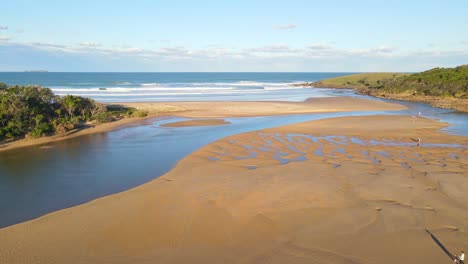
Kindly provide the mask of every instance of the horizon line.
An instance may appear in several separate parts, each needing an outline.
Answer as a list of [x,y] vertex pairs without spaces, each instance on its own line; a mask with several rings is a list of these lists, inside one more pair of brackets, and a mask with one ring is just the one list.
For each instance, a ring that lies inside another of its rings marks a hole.
[[416,71],[356,71],[244,71],[246,72],[240,71],[0,71],[0,73],[35,73],[39,74],[54,73],[416,73]]

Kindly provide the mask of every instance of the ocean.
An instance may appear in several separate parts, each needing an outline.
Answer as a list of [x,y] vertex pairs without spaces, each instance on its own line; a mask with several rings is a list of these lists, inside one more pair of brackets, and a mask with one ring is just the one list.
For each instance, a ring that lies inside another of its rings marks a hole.
[[69,94],[89,97],[101,102],[146,102],[169,101],[246,101],[253,100],[258,101],[262,100],[301,101],[310,97],[333,96],[326,90],[315,90],[291,85],[303,82],[311,82],[323,79],[350,74],[343,72],[329,72],[325,73],[315,72],[304,73],[294,72],[269,73],[179,73],[89,73],[33,72],[0,72],[0,81],[9,85],[28,85],[33,84],[51,88],[58,95],[65,95]]

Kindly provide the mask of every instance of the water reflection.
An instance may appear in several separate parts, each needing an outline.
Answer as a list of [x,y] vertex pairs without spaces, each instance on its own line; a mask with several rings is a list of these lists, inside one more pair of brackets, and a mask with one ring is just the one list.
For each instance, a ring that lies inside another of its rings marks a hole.
[[[294,123],[325,118],[356,115],[391,114],[416,114],[421,111],[424,116],[436,118],[456,124],[448,129],[451,133],[468,135],[468,120],[467,115],[434,108],[422,104],[404,103],[412,107],[408,110],[392,112],[379,111],[367,112],[311,114],[269,117],[231,118],[226,119],[232,124],[223,126],[207,127],[182,127],[178,128],[160,127],[163,123],[187,120],[188,118],[168,117],[151,120],[138,124],[130,125],[123,129],[111,132],[84,136],[40,147],[31,147],[0,153],[0,227],[11,225],[54,211],[86,202],[99,197],[126,190],[149,181],[167,172],[182,158],[201,147],[216,140],[230,135]],[[278,152],[277,158],[281,163],[290,161]],[[343,144],[343,138],[328,138],[339,145]],[[323,150],[319,146],[314,153],[319,156],[324,156]],[[229,149],[220,149],[220,154],[229,155]],[[308,138],[298,137],[296,143],[303,143]],[[265,139],[265,149],[272,139]],[[358,139],[349,139],[352,143],[359,144]],[[297,149],[296,145],[291,145],[290,150]],[[249,158],[255,154],[250,153],[244,158]],[[212,156],[213,163],[219,157]],[[293,161],[303,161],[302,157]],[[249,169],[257,168],[252,165]],[[286,137],[286,141],[293,140]],[[250,145],[244,147],[249,150]]]

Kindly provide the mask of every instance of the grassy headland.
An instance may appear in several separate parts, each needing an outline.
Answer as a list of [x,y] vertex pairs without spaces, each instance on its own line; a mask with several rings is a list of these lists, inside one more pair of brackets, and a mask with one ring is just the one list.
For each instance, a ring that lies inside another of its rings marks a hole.
[[365,73],[355,74],[337,77],[318,81],[311,83],[307,83],[311,86],[318,87],[343,88],[354,88],[358,89],[360,88],[372,86],[373,87],[381,85],[384,81],[398,77],[409,75],[404,73],[393,73],[389,72],[387,73]]
[[426,102],[434,106],[444,108],[452,108],[468,113],[468,65],[464,65],[453,68],[437,68],[422,72],[413,74],[397,73],[369,73],[357,74],[328,79],[304,84],[308,86],[319,87],[342,88],[355,88],[359,93],[379,97],[413,101]]

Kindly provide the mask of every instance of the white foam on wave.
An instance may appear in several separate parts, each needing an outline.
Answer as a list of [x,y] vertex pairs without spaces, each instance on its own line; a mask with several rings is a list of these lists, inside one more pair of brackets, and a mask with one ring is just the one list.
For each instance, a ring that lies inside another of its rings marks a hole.
[[182,95],[218,95],[241,94],[253,94],[268,93],[268,91],[295,90],[307,89],[303,87],[282,86],[284,87],[260,87],[261,89],[256,88],[250,89],[231,87],[165,87],[155,88],[109,88],[105,89],[93,88],[80,89],[72,88],[53,89],[53,92],[58,95],[65,95],[70,94],[93,97],[97,96],[101,97],[108,96],[112,97],[117,96],[140,96],[175,95],[173,96]]
[[289,90],[306,89],[310,87],[296,86],[289,86],[285,87],[264,87],[265,90]]
[[132,101],[145,100],[177,100],[178,97],[181,100],[203,100],[209,98],[254,98],[257,100],[283,99],[289,96],[294,96],[295,93],[303,94],[306,87],[293,86],[292,84],[296,84],[301,82],[288,82],[278,83],[247,81],[237,81],[235,82],[224,82],[212,83],[208,82],[198,83],[166,83],[162,84],[156,83],[148,83],[136,84],[129,86],[116,86],[75,87],[71,86],[59,87],[51,87],[55,94],[60,95],[66,95],[70,94],[75,95],[93,98],[100,101],[109,101],[128,100]]
[[118,81],[113,83],[116,85],[131,85],[134,83],[123,81]]
[[108,92],[122,92],[143,91],[207,91],[214,90],[212,91],[219,90],[234,90],[234,87],[127,87],[94,87],[92,88],[50,88],[55,92],[87,92],[91,91]]
[[[135,84],[132,86],[102,86],[86,87],[78,86],[80,87],[73,86],[53,87],[55,86],[49,87],[53,90],[62,91],[71,91],[94,90],[122,90],[129,91],[145,89],[152,89],[156,90],[161,89],[172,89],[176,90],[189,89],[218,89],[229,88],[234,89],[237,87],[244,87],[248,88],[250,85],[252,88],[263,87],[295,87],[291,85],[293,85],[302,82],[284,82],[280,83],[268,82],[246,81],[240,81],[236,82],[206,82],[174,83],[167,83],[163,84],[157,83],[147,83]],[[121,82],[120,85],[129,85],[132,83],[126,82]]]
[[245,81],[239,81],[237,82],[225,82],[205,83],[191,83],[194,85],[205,85],[209,84],[217,86],[287,86],[297,83],[295,82],[284,82],[280,83],[268,82]]
[[211,90],[210,91],[204,90],[196,90],[181,92],[173,92],[166,90],[165,91],[145,92],[143,91],[135,93],[129,93],[131,92],[123,93],[114,93],[107,91],[90,91],[79,93],[55,92],[55,94],[60,95],[74,94],[76,95],[90,97],[107,97],[105,96],[113,97],[120,96],[118,97],[133,96],[163,96],[170,95],[174,96],[193,95],[221,95],[244,94],[254,94],[263,93],[263,90],[223,90],[219,91]]

